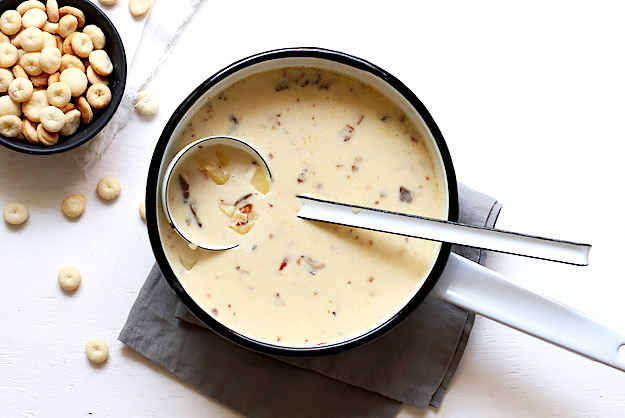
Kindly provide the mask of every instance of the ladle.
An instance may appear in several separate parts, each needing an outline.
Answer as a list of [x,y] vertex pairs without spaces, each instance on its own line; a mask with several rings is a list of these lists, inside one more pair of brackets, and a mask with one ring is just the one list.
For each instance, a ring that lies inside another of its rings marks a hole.
[[[299,195],[302,206],[297,214],[300,218],[390,233],[394,234],[462,245],[581,266],[588,265],[588,257],[590,245],[468,225],[442,220],[329,201],[309,196]],[[193,246],[205,249],[218,251],[235,248],[239,244],[221,245],[195,241],[185,233],[171,214],[167,199],[171,176],[176,166],[192,156],[195,151],[205,146],[224,145],[231,146],[246,152],[262,165],[271,179],[271,171],[266,161],[256,149],[243,140],[234,137],[216,136],[197,140],[186,146],[174,156],[165,172],[161,200],[166,218],[174,229]]]

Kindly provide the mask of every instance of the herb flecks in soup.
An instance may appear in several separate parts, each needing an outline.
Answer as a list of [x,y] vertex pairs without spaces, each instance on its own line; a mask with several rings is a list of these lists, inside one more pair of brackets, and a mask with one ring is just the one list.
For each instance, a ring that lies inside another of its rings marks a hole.
[[[217,320],[243,335],[276,345],[305,347],[331,344],[350,339],[378,326],[394,316],[414,295],[428,275],[440,249],[439,243],[303,220],[295,217],[300,205],[296,196],[304,193],[324,199],[437,218],[445,218],[447,203],[442,177],[429,152],[426,137],[392,101],[365,83],[337,73],[310,68],[290,68],[270,71],[246,77],[211,97],[180,131],[173,152],[202,137],[224,135],[236,136],[253,145],[267,161],[272,172],[271,191],[265,195],[256,187],[251,203],[256,216],[254,226],[239,238],[239,247],[224,252],[192,251],[161,217],[161,235],[169,263],[185,289],[200,306]],[[212,196],[208,203],[214,213],[204,215],[198,199],[197,213],[202,224],[231,221],[228,217],[247,206],[247,201],[234,204],[244,191],[233,187],[232,196],[223,197],[223,207]],[[235,174],[228,163],[222,166],[232,175],[222,186],[208,179],[210,187],[228,190]],[[190,209],[182,206],[192,227],[197,223]],[[198,182],[207,182],[197,170],[194,174]],[[189,202],[195,180],[189,179]],[[256,174],[248,171],[248,186]],[[233,230],[221,224],[221,230]]]

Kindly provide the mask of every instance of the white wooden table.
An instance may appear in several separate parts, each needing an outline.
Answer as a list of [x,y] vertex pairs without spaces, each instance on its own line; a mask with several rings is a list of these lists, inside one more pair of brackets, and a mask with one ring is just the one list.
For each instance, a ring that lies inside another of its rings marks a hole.
[[[235,60],[264,50],[288,46],[317,46],[340,50],[373,61],[405,82],[428,107],[446,138],[461,182],[498,198],[504,205],[498,224],[499,228],[592,243],[590,267],[574,267],[492,253],[487,266],[522,284],[578,309],[625,333],[625,285],[621,264],[625,250],[623,142],[625,138],[625,3],[618,1],[591,2],[407,1],[321,1],[313,2],[204,0],[175,42],[172,53],[158,70],[151,88],[161,96],[161,110],[154,118],[134,115],[101,160],[92,165],[85,176],[76,170],[71,154],[38,158],[0,149],[0,206],[18,200],[29,206],[30,220],[17,229],[0,222],[0,417],[136,416],[141,417],[228,417],[237,415],[120,344],[116,339],[144,279],[154,261],[143,221],[138,213],[153,145],[175,107],[204,79]],[[588,416],[625,417],[625,374],[478,317],[466,352],[441,408],[422,411],[412,407],[401,408],[400,417],[557,417]],[[99,368],[89,364],[84,353],[85,342],[94,335],[106,339],[111,349],[109,361]],[[79,267],[84,281],[76,293],[63,293],[55,279],[59,268],[67,263]],[[135,46],[142,21],[127,20],[126,0],[107,12],[123,26],[127,44]],[[78,221],[67,221],[60,209],[63,198],[73,192],[87,195],[87,210]],[[123,194],[110,204],[96,197],[95,183],[106,174],[121,179]],[[149,47],[147,39],[139,47]]]

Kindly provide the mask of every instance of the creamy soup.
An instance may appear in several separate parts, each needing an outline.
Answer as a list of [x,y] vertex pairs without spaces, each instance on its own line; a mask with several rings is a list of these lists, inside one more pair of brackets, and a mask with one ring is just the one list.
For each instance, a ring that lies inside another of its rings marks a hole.
[[[324,199],[437,218],[445,218],[447,203],[442,173],[436,168],[423,135],[398,107],[376,90],[348,76],[321,69],[293,67],[256,74],[245,78],[209,98],[173,140],[175,151],[202,137],[224,135],[235,136],[253,145],[269,163],[272,176],[267,193],[258,192],[259,186],[252,185],[255,168],[244,162],[249,167],[238,184],[230,179],[221,184],[200,168],[210,163],[232,174],[239,169],[236,164],[219,160],[215,149],[187,173],[189,195],[185,203],[182,182],[175,192],[180,198],[181,215],[196,232],[198,221],[219,229],[214,239],[234,239],[239,246],[231,250],[216,252],[190,248],[159,212],[162,243],[172,269],[189,295],[210,315],[228,327],[251,338],[281,346],[302,347],[326,345],[348,340],[380,325],[398,312],[414,295],[428,275],[440,249],[440,243],[298,219],[296,214],[300,207],[297,195],[305,194]],[[244,232],[232,227],[233,219],[247,204],[253,208],[253,225]],[[190,201],[197,202],[197,219],[191,210]],[[205,186],[211,189],[205,193],[193,193]],[[210,213],[201,213],[200,205],[209,207]],[[226,152],[225,159],[237,160]]]

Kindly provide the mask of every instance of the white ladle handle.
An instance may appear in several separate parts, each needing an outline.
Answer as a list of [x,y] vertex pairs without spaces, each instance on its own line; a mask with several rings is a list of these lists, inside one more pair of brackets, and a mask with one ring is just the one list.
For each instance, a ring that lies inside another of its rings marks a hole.
[[589,245],[522,234],[507,231],[478,227],[411,215],[323,200],[307,196],[298,196],[302,205],[297,216],[304,219],[321,221],[437,241],[463,245],[495,251],[583,266],[588,264],[588,256],[591,246]]
[[452,253],[439,280],[430,294],[438,298],[491,319],[518,330],[619,370],[625,371],[625,358],[619,358],[619,347],[625,345],[625,336],[598,323],[579,312],[555,301],[529,291],[506,280],[503,276],[467,259]]

